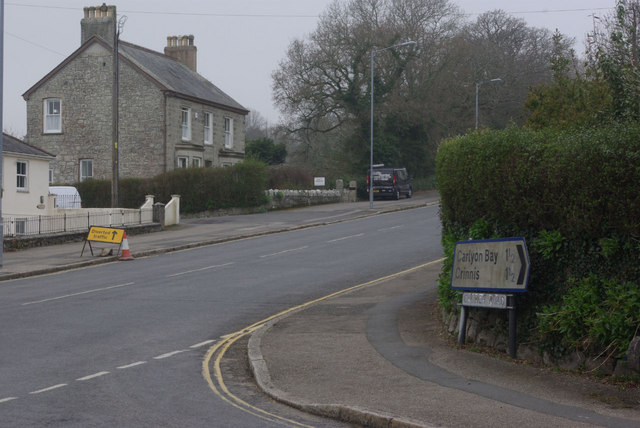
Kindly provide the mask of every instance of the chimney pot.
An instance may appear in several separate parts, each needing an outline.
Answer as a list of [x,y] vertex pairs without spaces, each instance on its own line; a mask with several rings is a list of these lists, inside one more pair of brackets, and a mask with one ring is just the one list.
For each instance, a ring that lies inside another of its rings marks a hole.
[[194,35],[185,36],[187,35],[183,35],[181,36],[171,36],[167,37],[167,45],[164,50],[165,55],[173,58],[185,65],[194,71],[196,71],[197,65],[197,49],[194,43]]
[[81,44],[84,44],[88,40],[95,35],[100,37],[108,43],[112,43],[115,37],[116,25],[116,6],[108,6],[105,2],[100,6],[84,7],[84,19],[81,20]]

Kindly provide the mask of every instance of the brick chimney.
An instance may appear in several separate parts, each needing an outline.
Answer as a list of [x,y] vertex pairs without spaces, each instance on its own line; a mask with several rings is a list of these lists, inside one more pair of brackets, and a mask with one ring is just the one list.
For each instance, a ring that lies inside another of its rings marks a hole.
[[165,55],[172,57],[185,65],[194,71],[196,71],[197,61],[197,49],[194,43],[194,38],[193,34],[188,36],[171,36],[167,37],[167,45],[164,49]]
[[101,6],[93,7],[84,7],[84,17],[81,21],[81,44],[83,44],[96,34],[98,36],[108,43],[113,44],[116,28],[116,6],[107,6],[104,2]]

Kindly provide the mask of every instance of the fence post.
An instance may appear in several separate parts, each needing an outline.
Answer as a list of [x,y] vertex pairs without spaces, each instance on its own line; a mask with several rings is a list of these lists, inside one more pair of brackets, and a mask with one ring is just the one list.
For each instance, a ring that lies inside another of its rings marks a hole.
[[66,220],[67,216],[66,211],[63,215],[63,224],[64,232],[67,232],[67,222]]
[[38,232],[39,236],[42,232],[41,230],[42,228],[42,216],[40,215],[38,216],[39,220],[39,225]]

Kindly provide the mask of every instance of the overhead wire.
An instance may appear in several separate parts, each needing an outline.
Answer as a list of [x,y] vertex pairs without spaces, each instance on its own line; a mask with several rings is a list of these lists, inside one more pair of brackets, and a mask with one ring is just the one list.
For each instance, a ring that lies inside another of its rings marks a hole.
[[[220,17],[255,18],[318,18],[320,15],[296,14],[261,14],[239,13],[222,13],[200,12],[174,12],[131,10],[121,10],[119,13],[151,15],[188,16]],[[612,7],[604,8],[584,8],[562,9],[553,9],[522,11],[511,11],[506,13],[515,15],[524,14],[549,13],[561,13],[612,10]],[[46,9],[71,10],[77,11],[77,7],[61,6],[52,5],[30,4],[11,2],[5,2],[5,6]],[[67,55],[12,33],[5,31],[6,34],[10,36],[37,47],[61,56]],[[481,13],[462,13],[463,16],[476,16],[481,15]]]

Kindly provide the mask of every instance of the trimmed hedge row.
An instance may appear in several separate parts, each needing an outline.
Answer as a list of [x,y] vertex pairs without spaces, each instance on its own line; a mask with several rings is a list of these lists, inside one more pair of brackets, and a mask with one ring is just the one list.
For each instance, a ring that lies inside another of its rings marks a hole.
[[502,131],[479,132],[445,142],[437,153],[437,179],[443,203],[443,220],[470,226],[480,217],[506,226],[515,231],[524,232],[529,230],[558,229],[563,235],[596,238],[612,234],[640,237],[640,127],[619,125],[603,129],[593,129],[575,132],[546,130],[538,131],[515,127]]
[[[519,339],[538,341],[540,348],[557,356],[575,350],[598,352],[605,350],[619,356],[640,326],[640,293],[626,293],[631,302],[617,309],[609,306],[618,304],[610,297],[615,290],[639,289],[640,279],[640,126],[619,124],[597,129],[536,131],[524,128],[476,132],[444,142],[437,155],[436,171],[442,206],[443,244],[446,256],[451,257],[456,240],[519,236],[526,237],[532,265],[528,292],[519,297]],[[451,309],[458,296],[449,287],[451,259],[443,264],[439,298],[440,304]],[[613,309],[621,311],[615,322],[607,318]],[[570,335],[565,334],[568,325],[573,329]],[[586,319],[579,320],[575,314],[582,314]]]
[[[195,168],[177,169],[150,179],[129,178],[120,180],[119,195],[120,207],[137,208],[143,203],[145,194],[153,194],[158,201],[169,201],[172,194],[179,194],[181,198],[181,213],[195,213],[224,208],[257,206],[266,202],[264,191],[266,187],[267,177],[267,166],[257,161],[248,160],[227,168]],[[82,198],[84,207],[111,207],[111,182],[107,180],[86,180],[76,184]]]

